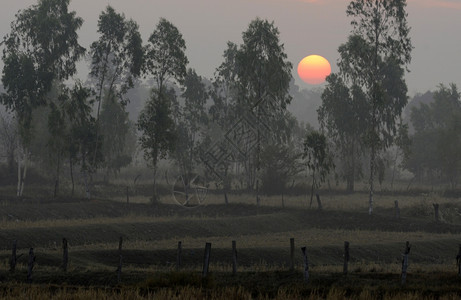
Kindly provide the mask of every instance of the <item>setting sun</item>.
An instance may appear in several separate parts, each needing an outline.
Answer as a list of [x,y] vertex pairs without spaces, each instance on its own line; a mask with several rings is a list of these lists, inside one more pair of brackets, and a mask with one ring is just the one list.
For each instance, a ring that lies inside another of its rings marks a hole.
[[321,56],[317,55],[311,55],[304,58],[299,62],[298,67],[298,74],[301,79],[305,82],[309,84],[315,85],[320,84],[324,82],[326,77],[331,74],[331,68],[330,64],[327,59]]

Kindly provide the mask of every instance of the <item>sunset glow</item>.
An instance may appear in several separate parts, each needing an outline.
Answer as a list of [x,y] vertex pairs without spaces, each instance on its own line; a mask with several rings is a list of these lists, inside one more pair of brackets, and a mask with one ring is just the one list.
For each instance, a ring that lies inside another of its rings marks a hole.
[[298,67],[298,74],[301,79],[305,82],[309,84],[315,85],[320,84],[324,82],[326,77],[331,74],[331,68],[330,64],[327,59],[321,56],[317,55],[311,55],[304,58],[299,62]]

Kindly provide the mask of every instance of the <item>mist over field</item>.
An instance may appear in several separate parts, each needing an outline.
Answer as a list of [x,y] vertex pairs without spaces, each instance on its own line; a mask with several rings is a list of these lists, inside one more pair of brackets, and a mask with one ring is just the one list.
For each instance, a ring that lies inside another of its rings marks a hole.
[[[6,8],[0,12],[1,57],[0,108],[0,298],[17,299],[369,299],[458,299],[461,270],[461,148],[460,39],[456,39],[461,7],[456,2],[432,0],[270,1],[131,1],[89,2],[85,0],[7,0]],[[325,57],[305,64],[298,76],[298,61],[314,53]],[[308,84],[310,78],[321,84]]]

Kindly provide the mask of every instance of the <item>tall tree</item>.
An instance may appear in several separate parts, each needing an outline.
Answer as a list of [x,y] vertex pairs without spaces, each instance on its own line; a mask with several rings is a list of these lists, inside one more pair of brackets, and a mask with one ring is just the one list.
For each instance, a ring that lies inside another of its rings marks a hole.
[[159,199],[156,184],[157,165],[159,159],[166,158],[174,149],[176,137],[175,131],[175,124],[173,118],[173,110],[179,110],[174,89],[167,89],[167,82],[174,81],[181,83],[186,75],[186,67],[188,60],[185,54],[186,45],[181,33],[172,23],[163,18],[161,18],[154,31],[149,38],[149,44],[145,47],[146,57],[144,67],[144,71],[147,76],[152,76],[157,86],[152,89],[151,97],[144,108],[139,117],[137,125],[142,134],[140,138],[141,146],[144,150],[144,157],[150,162],[154,172],[153,201],[155,204]]
[[[59,81],[66,80],[76,72],[76,63],[84,53],[85,49],[79,45],[77,30],[81,27],[83,20],[76,16],[75,12],[68,12],[69,0],[39,0],[38,4],[18,12],[16,20],[11,23],[11,33],[3,38],[5,47],[2,58],[4,65],[2,80],[6,93],[2,95],[1,102],[16,114],[21,139],[18,148],[18,182],[17,195],[21,196],[23,192],[29,156],[29,147],[32,136],[31,131],[31,117],[34,109],[47,104],[46,96],[55,80]],[[21,160],[20,147],[23,154]]]
[[[207,141],[210,145],[213,139],[222,138],[222,133],[226,131],[230,128],[237,118],[236,111],[236,105],[238,96],[237,63],[238,45],[229,41],[223,55],[224,60],[219,67],[215,70],[214,77],[208,92],[212,102],[208,112],[209,115],[207,135]],[[224,194],[224,198],[226,205],[228,202],[228,191],[231,187],[231,161],[223,161],[223,171],[222,186]]]
[[195,168],[199,159],[200,146],[205,139],[205,129],[208,121],[208,117],[206,113],[205,106],[208,96],[205,86],[201,77],[192,69],[188,69],[184,82],[184,89],[182,96],[184,99],[184,106],[179,108],[178,115],[175,119],[177,120],[176,129],[177,127],[177,142],[173,156],[179,166],[185,193],[186,202],[188,204],[190,185],[196,172]]
[[[96,131],[96,139],[99,140],[99,120],[102,101],[105,95],[117,99],[124,107],[129,100],[125,98],[127,91],[134,87],[134,81],[141,75],[141,71],[144,61],[144,52],[138,24],[132,20],[127,20],[124,15],[116,12],[111,6],[107,6],[105,11],[100,14],[98,22],[98,32],[100,35],[99,39],[91,44],[90,54],[91,56],[91,70],[90,75],[95,81],[95,88],[97,95]],[[99,152],[95,150],[95,154]]]
[[347,192],[353,192],[355,180],[359,178],[362,172],[361,159],[363,152],[364,145],[363,140],[367,124],[366,119],[369,109],[369,105],[365,95],[359,86],[355,85],[349,88],[338,74],[331,74],[327,79],[327,85],[322,94],[322,104],[317,111],[319,120],[322,130],[325,130],[329,138],[333,143],[338,157],[339,169],[339,175],[347,182]]
[[[238,77],[238,88],[237,113],[241,113],[250,110],[255,114],[260,126],[263,122],[270,125],[275,118],[278,112],[283,112],[292,99],[289,93],[289,84],[292,77],[291,73],[292,65],[287,59],[287,55],[284,51],[284,46],[280,41],[278,28],[271,22],[257,18],[250,23],[247,30],[242,35],[243,43],[240,47],[236,57],[238,69],[237,73]],[[260,167],[261,135],[261,130],[258,125],[256,146],[254,149],[254,154],[248,157],[254,157],[246,162],[246,166],[250,185],[253,186],[253,181],[256,185],[257,199],[259,203],[259,185],[258,174]]]
[[367,131],[365,135],[365,144],[370,152],[370,166],[369,183],[370,187],[369,200],[369,214],[373,213],[374,178],[376,170],[376,161],[380,151],[387,149],[392,143],[397,133],[397,125],[403,109],[407,103],[407,88],[404,78],[405,71],[411,60],[412,43],[409,36],[410,28],[407,23],[406,0],[352,0],[347,8],[347,15],[353,18],[351,24],[353,28],[347,42],[339,47],[340,59],[338,64],[342,75],[348,85],[354,85],[360,88],[367,99],[369,107],[367,117]]
[[144,151],[144,157],[150,164],[154,172],[153,194],[152,203],[156,203],[160,200],[157,191],[156,179],[158,164],[158,160],[165,158],[174,150],[176,138],[175,123],[172,117],[171,104],[175,100],[170,98],[175,97],[174,91],[170,89],[170,93],[164,92],[160,94],[154,89],[151,94],[151,98],[141,112],[137,124],[138,130],[141,132],[140,143]]
[[68,90],[67,97],[62,104],[62,110],[68,121],[68,130],[66,136],[67,140],[66,143],[67,147],[66,152],[69,158],[70,172],[72,187],[72,197],[74,193],[74,166],[79,165],[81,173],[83,174],[86,193],[86,197],[90,199],[89,174],[93,173],[103,161],[103,156],[101,150],[102,141],[97,138],[96,120],[91,114],[95,99],[91,99],[92,95],[92,91],[84,86],[78,81],[73,88]]
[[132,161],[132,153],[127,150],[133,150],[133,148],[127,147],[126,142],[128,135],[133,134],[130,130],[132,125],[125,110],[124,106],[115,99],[114,95],[108,94],[103,101],[100,119],[101,132],[103,137],[102,148],[102,152],[104,156],[104,166],[106,170],[105,178],[108,180],[109,175],[119,173],[121,168],[127,166]]

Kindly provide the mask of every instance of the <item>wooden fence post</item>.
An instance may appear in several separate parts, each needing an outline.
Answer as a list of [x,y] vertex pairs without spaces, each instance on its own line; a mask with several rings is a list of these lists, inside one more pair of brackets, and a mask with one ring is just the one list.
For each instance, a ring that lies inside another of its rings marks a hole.
[[347,275],[348,271],[348,265],[350,257],[349,252],[349,243],[350,242],[346,241],[344,243],[344,259],[343,274],[346,275]]
[[395,219],[400,219],[400,211],[399,204],[398,200],[396,200],[394,201],[395,207],[394,215]]
[[182,242],[180,241],[178,242],[177,255],[177,259],[176,270],[179,271],[181,267],[182,259],[181,261],[182,249]]
[[410,245],[409,241],[406,242],[405,251],[403,255],[402,266],[401,284],[404,285],[406,282],[407,273],[408,263],[408,256],[410,252],[411,245]]
[[122,251],[123,237],[120,237],[119,242],[119,246],[118,250],[119,256],[119,262],[117,270],[117,280],[119,284],[121,282],[122,264],[123,259],[122,255]]
[[439,216],[439,204],[435,203],[433,205],[435,212],[435,221],[438,223],[440,221]]
[[29,252],[28,265],[27,282],[31,283],[32,281],[32,273],[36,257],[35,257],[33,248],[30,248]]
[[233,269],[233,274],[235,275],[237,272],[237,254],[236,245],[236,241],[232,241],[232,253]]
[[301,249],[303,254],[304,268],[304,281],[307,283],[309,279],[309,269],[308,260],[307,256],[306,247],[302,247]]
[[10,260],[10,272],[14,272],[15,270],[16,265],[17,261],[17,240],[14,240],[13,243],[12,250],[12,254]]
[[63,257],[62,270],[65,272],[67,272],[68,260],[68,243],[65,237],[62,241]]
[[202,274],[203,277],[207,277],[208,273],[210,258],[211,247],[211,243],[206,243],[204,257],[203,273]]
[[129,188],[127,185],[126,190],[126,199],[128,205],[129,203]]
[[461,277],[461,243],[459,246],[459,250],[457,255],[456,257],[458,269],[458,276]]
[[322,205],[319,194],[317,192],[316,197],[318,205],[318,210],[322,210],[322,208],[323,210]]
[[294,238],[290,238],[290,270],[294,271],[294,259],[295,245]]

